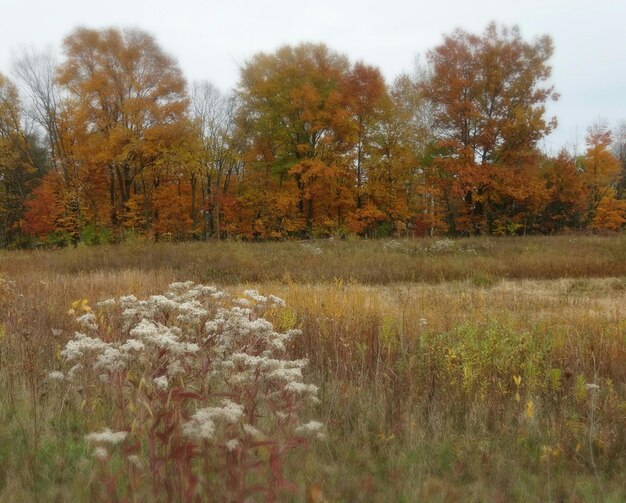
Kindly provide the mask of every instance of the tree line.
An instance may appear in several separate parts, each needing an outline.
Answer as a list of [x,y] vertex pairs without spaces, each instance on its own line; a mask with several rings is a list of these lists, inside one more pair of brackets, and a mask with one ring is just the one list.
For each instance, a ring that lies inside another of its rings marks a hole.
[[0,246],[21,246],[118,241],[136,233],[159,239],[271,239],[356,235],[369,236],[399,236],[552,233],[575,229],[617,231],[626,225],[626,124],[622,124],[613,135],[605,123],[589,127],[584,154],[562,151],[553,157],[540,150],[541,141],[556,127],[556,119],[546,117],[546,103],[559,97],[550,84],[552,43],[548,36],[525,42],[518,29],[489,25],[481,35],[457,29],[426,54],[426,63],[413,75],[402,75],[387,84],[379,68],[353,61],[322,44],[305,43],[255,55],[242,66],[236,89],[224,94],[207,81],[188,86],[177,64],[148,33],[136,30],[78,28],[64,39],[61,62],[47,53],[25,52],[15,61],[11,80],[0,73]]

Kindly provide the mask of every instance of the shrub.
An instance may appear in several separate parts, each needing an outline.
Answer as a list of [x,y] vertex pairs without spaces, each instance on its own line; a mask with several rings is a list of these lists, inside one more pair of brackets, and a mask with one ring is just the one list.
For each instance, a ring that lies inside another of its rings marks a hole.
[[219,499],[242,501],[257,493],[272,501],[285,490],[294,487],[282,476],[286,451],[307,445],[307,436],[322,436],[323,425],[315,421],[303,422],[300,416],[308,403],[316,402],[317,387],[303,382],[302,370],[308,361],[284,359],[286,346],[298,330],[279,331],[262,315],[286,309],[284,301],[274,296],[265,296],[248,289],[241,298],[232,298],[218,288],[187,283],[172,283],[165,295],[154,295],[143,301],[130,295],[101,302],[93,312],[86,299],[75,302],[70,311],[81,328],[60,352],[67,372],[52,371],[49,377],[82,394],[86,411],[100,409],[108,424],[90,424],[94,431],[86,437],[97,460],[96,472],[103,488],[103,499],[110,499],[113,494],[166,500]]
[[111,231],[105,228],[104,228],[89,224],[82,228],[80,232],[80,239],[84,244],[89,245],[94,245],[107,244],[111,243],[112,239]]

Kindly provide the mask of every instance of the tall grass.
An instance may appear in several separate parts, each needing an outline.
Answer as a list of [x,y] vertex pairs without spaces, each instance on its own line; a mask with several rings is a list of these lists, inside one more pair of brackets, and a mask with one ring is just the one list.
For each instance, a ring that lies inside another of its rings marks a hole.
[[296,482],[297,492],[280,496],[285,499],[319,501],[623,501],[626,497],[626,245],[623,236],[469,240],[453,241],[268,243],[157,244],[0,254],[0,499],[7,501],[37,500],[88,501],[98,494],[97,463],[85,438],[96,423],[104,425],[111,410],[85,409],[82,399],[44,378],[52,370],[62,368],[61,350],[72,336],[75,320],[66,313],[74,300],[87,298],[91,304],[109,297],[133,294],[142,297],[163,292],[171,282],[189,279],[220,284],[236,297],[249,288],[284,298],[288,307],[270,315],[278,330],[296,327],[303,331],[287,347],[288,359],[309,358],[305,380],[319,385],[319,403],[308,412],[326,425],[326,441],[312,444],[305,453],[285,453],[286,479]]
[[434,283],[468,279],[485,284],[498,279],[554,279],[564,277],[605,277],[626,275],[626,235],[612,237],[592,236],[523,237],[517,238],[475,238],[459,240],[433,239],[381,241],[347,240],[298,242],[275,242],[247,243],[230,241],[201,243],[152,243],[141,241],[120,245],[71,248],[49,251],[0,252],[0,269],[17,274],[39,271],[44,275],[51,271],[61,274],[74,274],[98,272],[115,273],[125,270],[158,271],[195,281],[225,284],[292,280],[297,282],[316,283],[337,278],[375,285],[410,281]]

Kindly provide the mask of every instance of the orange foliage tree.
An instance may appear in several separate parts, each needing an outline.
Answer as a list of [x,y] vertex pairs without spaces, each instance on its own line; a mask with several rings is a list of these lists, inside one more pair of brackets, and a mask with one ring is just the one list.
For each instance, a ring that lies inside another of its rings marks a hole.
[[626,200],[621,200],[616,198],[616,192],[612,187],[605,191],[596,208],[593,219],[590,224],[590,229],[599,230],[617,231],[625,227],[626,222]]
[[57,221],[61,214],[60,203],[61,186],[56,174],[49,174],[36,189],[34,189],[29,200],[25,203],[26,211],[22,223],[22,227],[25,232],[30,235],[39,237],[43,237],[57,229]]
[[[239,127],[250,143],[245,155],[244,178],[247,186],[256,185],[268,201],[275,199],[273,193],[297,193],[297,219],[291,218],[277,205],[259,214],[258,229],[275,228],[274,222],[288,218],[292,229],[297,233],[328,232],[343,225],[346,215],[345,191],[354,189],[354,178],[348,153],[350,145],[343,134],[350,116],[345,106],[342,86],[346,81],[350,67],[346,57],[330,51],[325,45],[303,44],[296,47],[283,47],[273,54],[257,54],[242,70],[238,93],[241,103],[238,119]],[[278,234],[285,235],[289,232],[284,228]]]
[[[474,35],[459,29],[444,38],[444,42],[427,54],[431,75],[421,86],[423,93],[432,104],[435,133],[439,140],[447,161],[438,163],[445,168],[442,190],[447,196],[447,219],[450,233],[471,233],[492,232],[496,226],[496,218],[503,216],[512,217],[510,207],[518,203],[518,196],[528,200],[529,194],[502,193],[502,188],[509,185],[514,174],[537,162],[536,143],[553,129],[556,121],[544,119],[545,101],[557,98],[552,87],[542,85],[549,78],[551,71],[547,63],[553,52],[551,38],[544,36],[532,43],[524,42],[518,28],[500,29],[492,22],[482,35]],[[538,185],[533,183],[528,190]]]
[[607,126],[595,126],[589,130],[586,155],[578,160],[564,152],[551,159],[539,151],[539,141],[554,129],[556,121],[545,117],[545,102],[558,97],[549,84],[552,44],[549,36],[526,42],[517,28],[501,28],[492,23],[478,36],[458,29],[427,54],[428,65],[413,78],[403,75],[388,86],[379,69],[347,58],[322,44],[287,45],[272,53],[259,53],[243,66],[235,93],[223,94],[207,82],[196,83],[188,97],[185,81],[175,61],[165,54],[151,36],[138,30],[77,29],[64,40],[65,59],[57,66],[49,56],[25,53],[16,65],[16,73],[30,101],[31,118],[48,145],[45,153],[34,131],[27,131],[17,89],[0,75],[0,244],[7,245],[23,232],[43,238],[75,242],[107,226],[102,235],[120,237],[121,231],[141,231],[160,239],[219,238],[274,239],[355,233],[364,236],[468,235],[563,231],[573,227],[615,231],[625,227],[626,167],[626,126],[619,129],[614,143]]
[[[618,183],[621,170],[620,162],[610,150],[612,139],[611,132],[605,124],[597,124],[590,127],[586,138],[587,150],[582,162],[583,173],[589,196],[587,216],[587,223],[596,229],[613,229],[620,226],[616,224],[620,205],[615,199],[616,194],[615,189]],[[599,215],[598,210],[602,202],[603,210]]]
[[582,226],[584,213],[587,208],[587,200],[588,196],[582,173],[578,170],[575,159],[567,151],[562,150],[555,159],[547,161],[545,170],[546,186],[549,192],[549,199],[544,213],[543,232],[556,232],[571,228],[578,228]]
[[118,226],[123,222],[127,203],[133,194],[150,192],[148,184],[155,182],[157,164],[178,144],[181,136],[191,134],[192,129],[187,117],[188,100],[185,91],[185,81],[175,62],[163,52],[151,36],[141,31],[112,29],[98,30],[79,28],[66,38],[64,44],[66,58],[59,69],[58,79],[68,97],[66,101],[68,130],[78,140],[73,151],[74,159],[80,167],[81,204],[91,206],[93,219],[107,211],[111,225]]

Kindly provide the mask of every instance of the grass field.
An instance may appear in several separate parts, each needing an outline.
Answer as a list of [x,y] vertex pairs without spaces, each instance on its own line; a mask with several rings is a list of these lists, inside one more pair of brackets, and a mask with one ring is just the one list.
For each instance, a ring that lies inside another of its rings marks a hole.
[[[302,413],[323,423],[326,437],[284,454],[284,473],[295,486],[278,492],[279,500],[310,501],[626,501],[626,235],[608,237],[578,236],[399,241],[323,241],[272,243],[143,243],[47,251],[0,252],[0,501],[90,501],[94,499],[168,499],[142,491],[150,485],[149,475],[127,475],[117,454],[110,459],[105,473],[84,436],[116,420],[116,401],[103,395],[90,402],[88,386],[78,390],[52,383],[46,376],[53,370],[66,371],[60,352],[76,331],[75,318],[67,314],[73,301],[85,298],[93,309],[99,300],[133,294],[140,298],[163,293],[174,280],[214,284],[237,297],[251,289],[283,298],[288,307],[266,313],[269,320],[282,329],[297,328],[302,331],[288,343],[287,357],[309,359],[304,381],[319,386],[318,403],[306,405]],[[219,501],[230,489],[222,487],[213,497]],[[194,465],[189,470],[206,471],[205,465]]]

